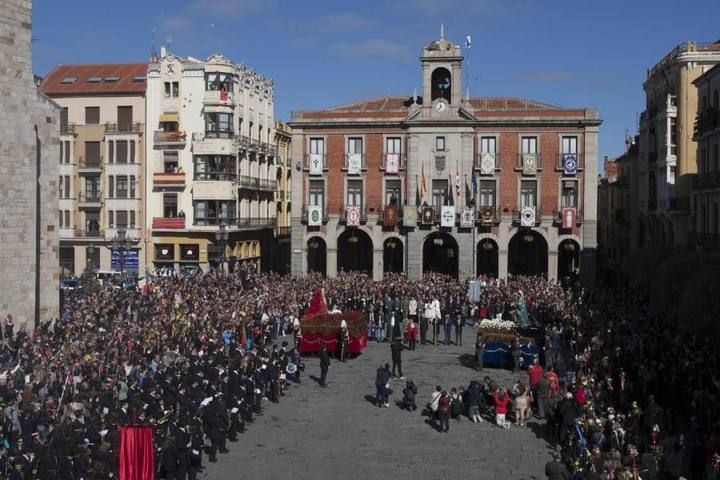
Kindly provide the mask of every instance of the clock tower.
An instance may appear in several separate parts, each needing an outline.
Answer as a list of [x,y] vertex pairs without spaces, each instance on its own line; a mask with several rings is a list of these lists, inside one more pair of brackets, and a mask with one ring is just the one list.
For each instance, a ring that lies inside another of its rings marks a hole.
[[461,81],[462,57],[460,47],[445,39],[443,30],[441,26],[441,38],[424,46],[421,58],[423,81],[423,109],[426,116],[445,115],[449,112],[456,111],[461,105]]

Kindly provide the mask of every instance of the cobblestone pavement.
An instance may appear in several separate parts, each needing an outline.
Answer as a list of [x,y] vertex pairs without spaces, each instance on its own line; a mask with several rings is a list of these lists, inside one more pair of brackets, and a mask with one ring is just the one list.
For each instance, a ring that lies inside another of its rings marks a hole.
[[[403,373],[416,382],[419,390],[417,398],[418,410],[412,413],[401,410],[393,403],[401,399],[405,380],[393,379],[390,409],[373,406],[375,373],[378,363],[390,362],[390,344],[370,344],[361,356],[343,363],[331,360],[327,388],[323,389],[309,376],[319,376],[319,360],[312,357],[305,358],[306,369],[300,385],[292,385],[279,404],[264,403],[264,411],[234,445],[229,442],[230,454],[220,455],[216,465],[205,462],[206,468],[202,476],[209,479],[329,479],[333,478],[362,479],[425,479],[454,478],[493,479],[497,478],[528,479],[544,479],[544,465],[550,458],[549,446],[540,436],[544,426],[531,419],[527,428],[500,429],[488,420],[481,424],[474,424],[465,417],[459,422],[451,421],[449,433],[439,433],[420,412],[437,384],[449,391],[451,387],[466,386],[474,379],[481,381],[486,374],[503,386],[510,388],[515,377],[510,371],[486,368],[481,374],[466,366],[473,351],[473,332],[466,331],[465,346],[419,346],[416,351],[403,351]],[[521,371],[520,376],[526,381],[527,375]]]

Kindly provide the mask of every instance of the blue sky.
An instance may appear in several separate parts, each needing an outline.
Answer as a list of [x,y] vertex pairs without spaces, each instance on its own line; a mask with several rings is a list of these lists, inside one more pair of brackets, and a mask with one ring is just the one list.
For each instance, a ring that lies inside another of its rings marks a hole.
[[173,0],[126,0],[114,3],[108,0],[34,0],[34,35],[33,69],[42,76],[58,63],[75,63],[145,61],[154,42],[157,48],[166,42],[175,54],[203,57],[219,51],[235,61],[244,63],[275,80],[277,117],[287,121],[292,110],[320,108],[385,94],[412,94],[414,88],[422,90],[418,55],[423,44],[438,37],[440,22],[445,23],[445,37],[460,44],[469,33],[474,42],[466,57],[467,76],[472,96],[519,96],[570,107],[596,106],[604,120],[600,138],[600,158],[623,153],[625,130],[636,131],[637,114],[645,107],[642,86],[646,70],[682,40],[712,41],[720,39],[720,1],[648,0],[410,0]]

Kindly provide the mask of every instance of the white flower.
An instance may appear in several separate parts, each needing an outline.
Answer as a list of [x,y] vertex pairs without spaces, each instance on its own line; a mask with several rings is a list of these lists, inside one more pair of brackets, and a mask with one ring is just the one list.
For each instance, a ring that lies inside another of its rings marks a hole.
[[479,326],[481,329],[492,330],[514,331],[516,328],[516,324],[511,321],[495,320],[485,319],[481,321]]

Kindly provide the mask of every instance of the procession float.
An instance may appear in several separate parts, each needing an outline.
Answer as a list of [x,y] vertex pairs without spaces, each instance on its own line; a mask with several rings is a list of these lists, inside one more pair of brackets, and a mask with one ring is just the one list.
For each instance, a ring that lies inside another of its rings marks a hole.
[[540,352],[537,342],[540,332],[528,327],[521,328],[513,321],[497,319],[484,319],[478,323],[478,334],[482,334],[484,344],[483,363],[487,365],[505,367],[513,365],[512,351],[514,342],[518,342],[521,353],[520,362],[521,368],[526,368],[533,363],[534,358],[538,356]]

